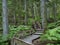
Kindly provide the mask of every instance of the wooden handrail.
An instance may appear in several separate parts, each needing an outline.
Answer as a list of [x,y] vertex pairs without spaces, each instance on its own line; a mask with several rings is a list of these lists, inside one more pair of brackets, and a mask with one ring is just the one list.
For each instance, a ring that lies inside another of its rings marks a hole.
[[30,45],[34,45],[35,44],[30,44],[25,42],[21,39],[15,37],[12,39],[19,41],[20,41],[26,44]]

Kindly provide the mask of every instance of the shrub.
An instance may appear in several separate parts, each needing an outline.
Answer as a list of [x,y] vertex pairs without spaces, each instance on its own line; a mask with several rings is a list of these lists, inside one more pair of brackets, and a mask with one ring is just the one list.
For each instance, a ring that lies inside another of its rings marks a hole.
[[42,35],[40,40],[43,41],[53,41],[58,44],[60,41],[60,26],[58,27],[57,27],[53,29],[47,31],[45,32],[47,33]]

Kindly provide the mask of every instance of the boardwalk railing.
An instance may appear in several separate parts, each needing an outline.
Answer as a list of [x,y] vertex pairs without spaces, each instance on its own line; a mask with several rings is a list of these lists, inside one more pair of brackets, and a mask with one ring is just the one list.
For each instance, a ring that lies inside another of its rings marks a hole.
[[33,45],[35,44],[30,44],[25,42],[21,39],[17,38],[13,38],[11,41],[11,45]]

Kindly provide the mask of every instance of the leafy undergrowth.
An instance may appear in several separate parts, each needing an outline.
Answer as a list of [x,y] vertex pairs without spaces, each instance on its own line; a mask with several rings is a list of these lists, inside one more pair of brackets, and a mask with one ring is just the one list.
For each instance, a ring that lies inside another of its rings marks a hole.
[[19,25],[21,26],[16,27],[12,27],[14,26],[10,27],[9,36],[7,37],[11,38],[15,36],[16,37],[21,37],[26,36],[30,34],[30,32],[36,32],[30,29],[32,28],[29,26]]
[[53,44],[49,43],[46,45],[60,45],[60,44]]
[[[13,38],[14,36],[18,36],[21,35],[17,33],[20,32],[22,34],[22,31],[24,34],[23,35],[24,36],[30,33],[27,32],[27,34],[25,33],[24,32],[31,30],[31,28],[32,27],[28,26],[21,25],[17,27],[15,26],[9,26],[9,33],[7,37],[8,39],[5,40],[7,40]],[[4,45],[7,43],[4,44],[3,41],[4,43],[5,39],[2,39],[2,33],[0,36],[0,44]],[[33,32],[35,32],[34,30]]]
[[57,27],[60,26],[60,21],[59,21],[52,23],[48,24],[47,28],[48,26],[48,29],[52,29]]
[[[53,41],[57,44],[56,45],[60,45],[60,44],[57,43],[60,42],[60,26],[58,27],[57,27],[53,29],[46,31],[46,34],[43,34],[40,39],[42,41]],[[49,45],[53,45],[55,44],[46,44]]]
[[31,28],[32,27],[28,26],[21,25],[17,27],[11,26],[10,25],[9,37],[10,38],[11,38],[16,34],[21,31],[24,31],[31,30]]

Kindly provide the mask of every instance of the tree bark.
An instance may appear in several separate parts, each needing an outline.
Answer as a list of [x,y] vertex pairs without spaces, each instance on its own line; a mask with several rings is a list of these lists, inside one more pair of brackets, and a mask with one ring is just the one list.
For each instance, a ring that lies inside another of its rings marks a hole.
[[47,20],[51,19],[50,18],[50,10],[48,6],[47,8]]
[[46,14],[47,22],[50,18],[50,13],[49,2],[48,0],[44,1],[46,2]]
[[27,0],[24,0],[24,4],[25,16],[25,26],[27,23]]
[[41,17],[42,25],[42,29],[45,30],[46,28],[46,19],[45,8],[45,0],[40,0],[41,2],[40,1],[40,6],[41,10],[40,8],[41,12]]
[[54,17],[54,21],[55,23],[57,19],[56,14],[57,16],[57,5],[55,1],[53,4],[53,13]]
[[34,20],[36,16],[36,2],[33,3],[34,7]]
[[7,4],[7,0],[2,0],[2,7],[3,15],[2,13],[3,23],[3,36],[4,38],[7,37],[8,33],[8,13]]

